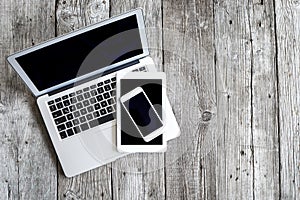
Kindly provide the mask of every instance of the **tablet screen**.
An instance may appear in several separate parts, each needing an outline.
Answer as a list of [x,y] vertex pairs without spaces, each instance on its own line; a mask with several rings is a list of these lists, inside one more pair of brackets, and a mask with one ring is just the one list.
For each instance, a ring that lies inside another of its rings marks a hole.
[[[162,108],[161,110],[162,102],[162,79],[120,79],[120,96],[124,95],[137,87],[141,87],[144,91],[152,104],[156,110],[158,115],[162,118]],[[162,134],[149,142],[145,142],[127,113],[123,106],[121,106],[121,135],[121,145],[163,145],[163,139]]]

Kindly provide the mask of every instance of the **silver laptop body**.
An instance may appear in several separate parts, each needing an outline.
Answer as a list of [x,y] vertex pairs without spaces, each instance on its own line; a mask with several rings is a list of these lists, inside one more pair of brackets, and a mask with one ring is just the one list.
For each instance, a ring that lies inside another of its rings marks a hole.
[[[8,61],[37,98],[37,103],[64,172],[68,178],[108,163],[127,154],[116,151],[115,89],[116,73],[121,70],[144,71],[156,71],[153,61],[149,56],[147,44],[143,17],[141,8],[126,13],[51,40],[9,56]],[[171,139],[179,135],[179,129],[168,101],[169,117],[172,131],[167,139]]]

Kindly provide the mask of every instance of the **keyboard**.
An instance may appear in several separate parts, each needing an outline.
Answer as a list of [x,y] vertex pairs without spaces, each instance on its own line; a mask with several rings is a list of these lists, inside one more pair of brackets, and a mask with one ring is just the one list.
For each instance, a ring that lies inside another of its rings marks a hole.
[[[53,119],[56,126],[61,139],[67,138],[110,121],[114,119],[114,116],[116,109],[115,91],[116,85],[116,76],[111,78],[105,79],[95,84],[94,82],[89,86],[61,96],[51,100],[47,102],[50,111]],[[132,71],[134,72],[146,72],[148,69],[144,66],[139,68]]]

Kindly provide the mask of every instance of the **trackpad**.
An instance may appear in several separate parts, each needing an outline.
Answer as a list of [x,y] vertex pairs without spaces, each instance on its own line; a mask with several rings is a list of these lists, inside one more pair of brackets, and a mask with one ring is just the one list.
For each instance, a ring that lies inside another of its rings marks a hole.
[[119,152],[118,153],[116,146],[116,126],[114,126],[104,129],[100,126],[99,128],[95,128],[90,131],[87,133],[78,136],[81,142],[81,143],[87,152],[98,161],[101,163],[103,163],[107,161],[105,160],[112,159],[112,157],[117,157],[123,154]]

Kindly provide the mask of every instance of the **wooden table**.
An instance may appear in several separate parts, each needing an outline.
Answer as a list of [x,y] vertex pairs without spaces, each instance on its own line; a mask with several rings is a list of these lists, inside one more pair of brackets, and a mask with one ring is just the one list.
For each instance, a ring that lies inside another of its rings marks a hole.
[[[0,139],[0,199],[167,199],[300,199],[300,38],[300,0],[252,0],[248,1],[218,0],[183,1],[139,0],[122,1],[112,0],[49,0],[45,1],[33,0],[20,1],[16,0],[1,0],[0,5]],[[150,50],[158,68],[167,73],[168,93],[174,111],[182,130],[182,136],[168,144],[168,151],[163,154],[135,154],[70,179],[64,176],[36,104],[35,99],[18,76],[5,61],[6,56],[14,52],[90,24],[137,7],[143,7]]]

